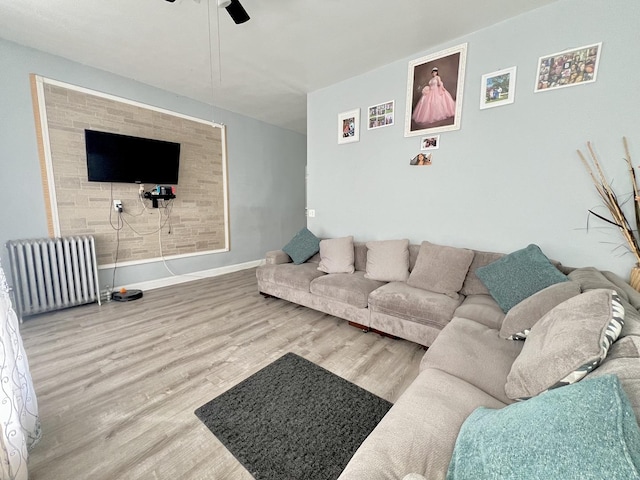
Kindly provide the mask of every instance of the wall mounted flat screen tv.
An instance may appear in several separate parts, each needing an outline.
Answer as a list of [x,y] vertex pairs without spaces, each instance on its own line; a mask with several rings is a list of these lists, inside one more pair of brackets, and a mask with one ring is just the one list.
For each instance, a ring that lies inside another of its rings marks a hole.
[[85,139],[87,159],[88,180],[98,182],[111,182],[174,185],[178,183],[180,144],[172,142],[130,136],[91,130],[85,130]]

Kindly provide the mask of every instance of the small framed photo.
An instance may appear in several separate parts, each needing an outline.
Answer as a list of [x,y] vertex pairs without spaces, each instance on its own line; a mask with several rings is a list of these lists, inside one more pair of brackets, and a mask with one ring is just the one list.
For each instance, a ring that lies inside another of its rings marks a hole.
[[359,125],[360,121],[360,108],[346,112],[340,113],[338,116],[338,144],[350,143],[359,141],[360,127]]
[[394,109],[395,103],[394,100],[368,107],[368,121],[367,125],[369,130],[389,126],[394,124]]
[[548,55],[539,58],[534,93],[538,92],[573,86],[595,82],[596,78],[602,45],[602,42],[596,44],[585,46]]
[[421,149],[422,151],[429,150],[434,150],[439,148],[440,146],[440,137],[441,136],[437,135],[436,136],[422,137],[421,140]]
[[509,68],[486,74],[482,76],[480,102],[480,109],[485,109],[514,103],[515,95],[516,65]]

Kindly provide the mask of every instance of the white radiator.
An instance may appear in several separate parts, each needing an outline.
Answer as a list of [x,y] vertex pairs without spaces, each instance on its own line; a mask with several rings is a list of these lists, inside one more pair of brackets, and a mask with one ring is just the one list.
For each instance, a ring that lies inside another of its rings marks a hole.
[[16,312],[22,322],[22,317],[94,302],[100,302],[97,264],[95,250],[95,242],[93,236],[77,236],[27,240],[8,241],[6,245],[8,249],[16,301]]

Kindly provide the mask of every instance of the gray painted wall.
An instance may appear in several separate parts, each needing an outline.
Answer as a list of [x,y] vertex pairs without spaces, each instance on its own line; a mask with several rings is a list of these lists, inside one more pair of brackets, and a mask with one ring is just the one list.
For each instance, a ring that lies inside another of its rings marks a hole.
[[[47,231],[28,74],[34,73],[50,78],[119,96],[162,108],[227,125],[230,220],[230,252],[172,260],[168,262],[174,273],[183,274],[263,259],[266,251],[282,247],[305,224],[304,207],[304,183],[306,156],[306,137],[302,135],[201,103],[155,88],[0,39],[0,153],[0,203],[0,239],[2,263],[9,272],[5,242],[11,239],[47,237]],[[118,268],[116,284],[121,286],[171,276],[160,262],[135,266]],[[101,271],[101,286],[111,283],[110,271]]]
[[[308,218],[308,227],[317,235],[330,237],[352,234],[359,240],[402,238],[494,251],[509,252],[537,242],[547,255],[571,266],[592,265],[627,276],[635,260],[617,245],[625,245],[619,232],[592,218],[587,232],[587,209],[601,204],[575,151],[591,139],[620,195],[631,191],[628,173],[624,170],[622,136],[627,136],[635,165],[640,165],[640,97],[637,93],[640,64],[634,49],[638,44],[637,24],[640,19],[640,1],[620,0],[613,4],[597,0],[564,0],[420,53],[308,95],[308,207],[316,210],[316,218]],[[403,138],[408,61],[468,41],[465,87],[460,131],[441,133],[441,148],[434,151],[432,167],[409,167],[409,160],[419,152],[420,137]],[[603,41],[597,82],[533,94],[537,62],[540,56]],[[393,99],[397,102],[396,125],[368,131],[362,118],[360,142],[337,145],[337,113],[359,108],[364,119],[367,107]],[[515,104],[480,111],[481,75],[516,65],[517,71]]]

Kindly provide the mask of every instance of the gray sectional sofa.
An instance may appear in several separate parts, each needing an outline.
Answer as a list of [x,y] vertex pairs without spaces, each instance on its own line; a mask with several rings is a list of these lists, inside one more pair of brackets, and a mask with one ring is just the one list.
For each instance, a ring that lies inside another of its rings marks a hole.
[[[409,286],[405,281],[387,282],[365,278],[368,250],[365,242],[354,242],[354,262],[355,270],[353,274],[327,274],[318,270],[320,254],[315,255],[302,264],[294,265],[288,255],[281,250],[267,252],[264,264],[257,269],[258,286],[261,293],[283,299],[345,319],[358,326],[406,339],[424,346],[430,346],[442,329],[451,319],[456,308],[460,306],[465,295],[480,293],[489,294],[472,272],[478,267],[497,259],[503,255],[476,251],[477,260],[472,263],[472,268],[466,278],[460,295],[456,298],[422,289]],[[408,245],[409,259],[409,269],[413,271],[421,245]]]
[[[543,422],[523,413],[522,422],[535,421],[535,425],[513,425],[516,434],[525,430],[541,442],[531,471],[546,472],[527,477],[524,469],[507,474],[512,465],[483,465],[490,470],[504,473],[483,476],[477,464],[471,467],[478,475],[465,476],[459,465],[471,457],[461,452],[463,445],[461,430],[467,431],[465,420],[482,412],[477,408],[482,407],[506,413],[511,409],[551,402],[561,392],[575,392],[589,402],[588,394],[581,393],[574,387],[595,385],[594,379],[612,374],[621,385],[624,399],[615,405],[629,405],[626,412],[613,417],[627,422],[625,429],[611,422],[615,431],[630,435],[614,445],[624,445],[623,459],[606,478],[640,478],[640,435],[637,422],[640,411],[640,294],[615,274],[590,268],[566,268],[555,262],[552,267],[563,277],[562,282],[540,289],[521,300],[517,297],[507,309],[493,297],[487,286],[487,274],[478,268],[509,260],[501,253],[472,251],[456,268],[460,279],[460,265],[468,264],[457,292],[440,293],[412,286],[412,280],[386,282],[367,278],[367,244],[355,242],[354,247],[354,272],[334,274],[317,270],[322,259],[319,254],[296,266],[283,251],[268,252],[265,264],[256,269],[260,292],[334,315],[368,328],[378,330],[428,347],[421,364],[420,373],[357,451],[341,475],[339,480],[498,478],[553,478],[557,465],[572,464],[574,455],[558,453],[558,448],[544,445],[545,441],[564,431],[583,427],[563,428],[554,423],[554,413],[545,413]],[[422,245],[408,246],[410,277],[414,276]],[[456,248],[444,255],[431,257],[431,261],[444,260],[455,263]],[[572,439],[563,444],[584,448],[579,442],[586,434],[576,432]],[[598,456],[585,454],[580,463],[587,471]],[[511,454],[498,460],[522,466],[524,460]],[[491,443],[506,441],[512,447],[518,443],[508,438],[507,429],[500,430],[506,438],[492,438]],[[607,345],[606,331],[622,328]],[[568,473],[556,478],[599,478],[587,475],[572,476]],[[474,452],[485,452],[485,445],[475,445]],[[545,430],[543,434],[535,435],[536,424]],[[614,458],[613,447],[607,446],[607,456]],[[510,278],[497,278],[508,286]],[[580,403],[572,398],[570,406]]]

